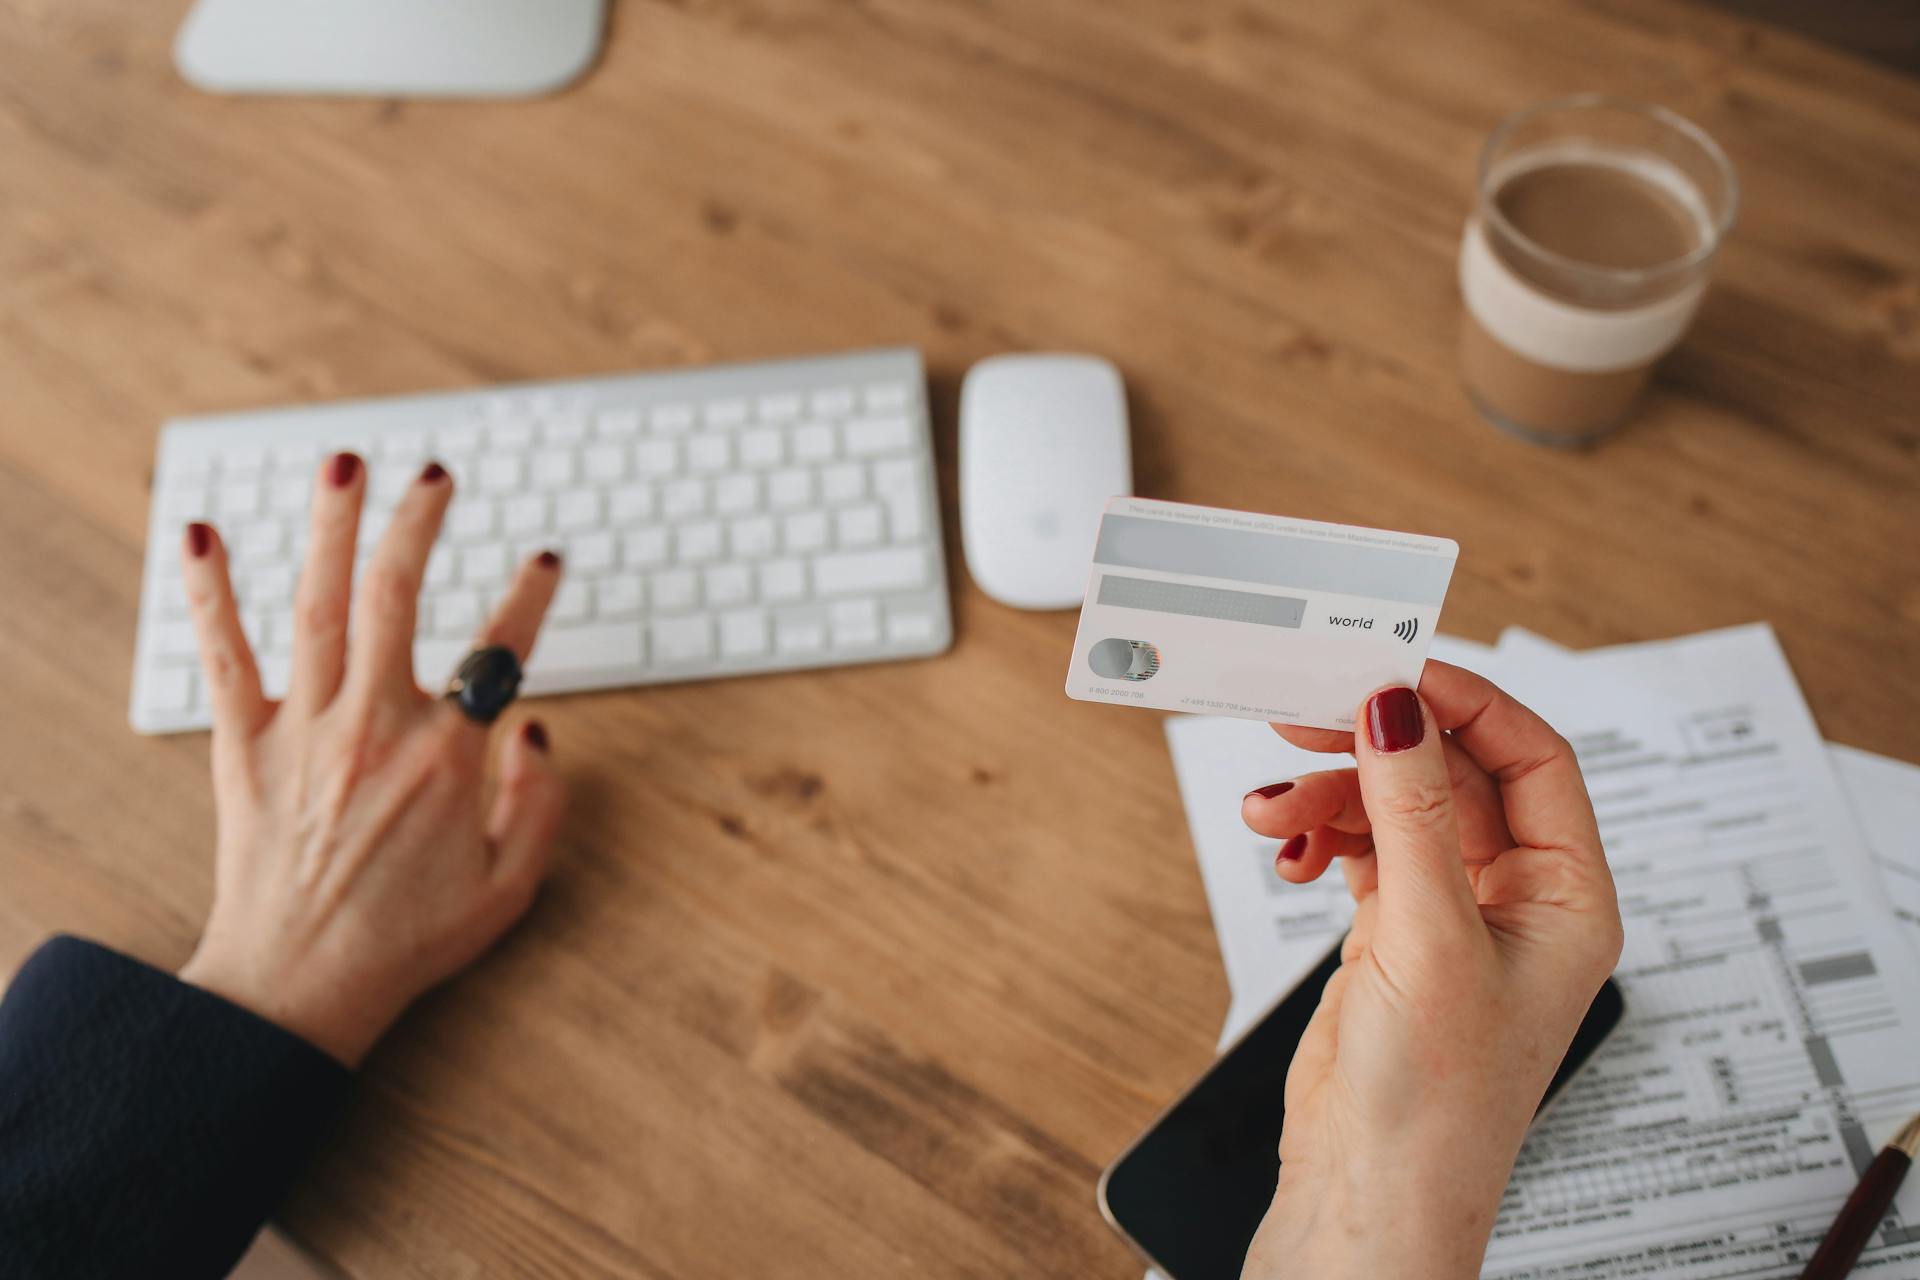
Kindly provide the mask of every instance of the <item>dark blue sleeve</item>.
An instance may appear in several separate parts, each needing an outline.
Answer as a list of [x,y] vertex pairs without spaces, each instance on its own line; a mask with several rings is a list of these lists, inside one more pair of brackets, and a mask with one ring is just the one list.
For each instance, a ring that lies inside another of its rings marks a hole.
[[210,1280],[227,1275],[292,1182],[347,1093],[352,1075],[343,1065],[283,1028],[159,970],[78,938],[57,937],[30,956],[0,1003],[0,1276],[8,1280],[118,1280],[121,1276]]

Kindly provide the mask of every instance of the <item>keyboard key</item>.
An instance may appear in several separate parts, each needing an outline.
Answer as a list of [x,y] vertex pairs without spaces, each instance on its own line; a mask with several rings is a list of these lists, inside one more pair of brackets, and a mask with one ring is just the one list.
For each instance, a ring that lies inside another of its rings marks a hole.
[[156,712],[185,712],[192,704],[194,673],[190,667],[181,666],[169,668],[157,668],[148,673],[142,688],[142,704],[146,709]]
[[576,490],[559,495],[554,502],[554,522],[557,529],[568,532],[575,532],[595,528],[602,525],[600,493],[592,490]]
[[844,416],[852,411],[856,402],[855,392],[850,388],[843,387],[817,391],[809,398],[809,407],[814,414],[823,417],[832,418]]
[[826,512],[817,510],[796,513],[786,518],[784,525],[785,548],[790,552],[803,553],[822,549],[827,546],[829,538],[829,527]]
[[589,483],[604,484],[620,480],[624,477],[627,451],[622,444],[603,444],[589,447],[583,454],[582,461],[584,474]]
[[777,542],[777,530],[774,518],[767,516],[754,516],[732,522],[729,531],[730,553],[734,558],[744,560],[758,559],[773,553]]
[[680,613],[691,609],[697,604],[698,580],[692,570],[672,569],[655,574],[648,583],[648,594],[657,613]]
[[603,622],[586,625],[550,625],[544,628],[536,643],[527,667],[529,677],[540,678],[594,671],[630,672],[642,664],[644,654],[641,627],[635,623]]
[[482,493],[495,494],[511,493],[521,488],[524,482],[524,471],[520,458],[515,456],[489,456],[480,461],[477,477],[477,486]]
[[779,464],[784,459],[784,435],[780,430],[769,428],[760,428],[743,432],[739,439],[739,456],[742,466],[765,467]]
[[212,496],[203,488],[169,490],[160,497],[162,515],[170,522],[181,523],[204,518],[211,513],[213,506]]
[[598,436],[608,439],[621,440],[636,436],[640,430],[642,418],[639,409],[630,407],[603,408],[595,417],[595,429]]
[[925,536],[927,526],[924,503],[918,490],[889,494],[886,501],[889,513],[889,522],[892,539],[903,542],[917,541]]
[[695,415],[693,407],[685,404],[671,404],[656,408],[651,415],[651,425],[654,432],[665,435],[673,435],[683,433],[691,429],[694,423]]
[[774,422],[786,421],[798,417],[802,409],[802,398],[796,393],[780,393],[760,397],[755,406],[758,417],[763,421]]
[[795,430],[792,437],[793,455],[797,461],[816,462],[828,460],[834,456],[836,449],[836,431],[833,424],[815,421],[804,424]]
[[669,439],[647,439],[639,442],[635,447],[635,469],[640,476],[657,478],[675,475],[679,470],[679,447],[676,441]]
[[933,613],[923,609],[891,611],[887,620],[887,636],[890,643],[920,643],[932,640],[936,631],[936,623]]
[[813,477],[810,471],[799,469],[790,469],[775,472],[768,477],[768,504],[776,510],[786,510],[809,505],[813,499]]
[[[442,429],[433,438],[432,451],[445,458],[457,458],[478,453],[482,446],[481,432],[477,425],[463,424]],[[407,459],[424,455],[428,450],[423,436],[413,437],[387,435],[383,440],[383,450],[388,458]]]
[[835,518],[837,537],[840,547],[849,548],[871,546],[881,541],[883,529],[882,512],[880,507],[871,503],[838,511]]
[[548,501],[545,495],[521,495],[506,501],[502,510],[502,523],[505,534],[517,536],[542,533],[546,528]]
[[742,399],[727,399],[709,403],[703,408],[702,421],[708,428],[727,428],[739,426],[747,420],[749,409],[747,402]]
[[654,510],[654,500],[652,488],[646,484],[634,483],[615,487],[608,494],[608,521],[617,526],[625,526],[651,517]]
[[454,579],[455,553],[452,548],[444,545],[435,548],[430,555],[427,565],[424,584],[429,589],[436,589],[451,585]]
[[922,487],[919,462],[911,458],[890,458],[872,462],[874,492],[884,495],[905,491],[921,492]]
[[849,502],[864,495],[865,477],[864,467],[860,463],[844,462],[823,467],[820,472],[820,485],[822,501],[832,504]]
[[806,570],[803,562],[791,559],[769,562],[761,566],[759,572],[761,597],[770,602],[790,601],[803,598],[806,594]]
[[574,483],[577,473],[577,466],[574,454],[566,450],[551,450],[535,455],[533,463],[533,483],[548,489],[564,488]]
[[433,629],[435,634],[443,638],[467,637],[478,628],[480,621],[479,598],[472,590],[452,590],[438,596],[433,600]]
[[413,482],[417,474],[416,468],[410,462],[406,464],[377,467],[372,470],[368,490],[368,498],[372,503],[386,505],[396,502]]
[[826,643],[826,628],[815,613],[781,615],[776,624],[776,648],[783,653],[805,653],[818,651],[824,648]]
[[197,658],[198,654],[196,635],[191,624],[187,622],[167,622],[152,628],[149,637],[149,649],[157,657],[164,660],[180,660]]
[[769,619],[763,610],[734,610],[719,616],[720,649],[722,656],[733,658],[764,654],[769,646]]
[[751,600],[753,583],[751,571],[746,565],[729,563],[715,566],[706,570],[703,575],[705,601],[709,608],[727,607],[746,603]]
[[683,479],[670,482],[662,489],[662,510],[669,520],[679,520],[703,514],[706,510],[707,482],[699,479]]
[[464,585],[472,587],[486,587],[499,585],[507,581],[508,567],[506,548],[497,542],[468,548],[460,555],[460,579]]
[[280,471],[296,473],[302,478],[307,477],[318,464],[321,452],[317,444],[309,443],[290,442],[272,447],[269,455],[273,466]]
[[291,476],[275,479],[267,488],[266,505],[269,510],[279,515],[295,515],[305,511],[311,491],[311,480],[304,476]]
[[879,608],[876,600],[864,597],[837,601],[830,606],[829,617],[835,647],[870,647],[879,643],[881,638]]
[[487,432],[488,443],[493,450],[515,453],[524,453],[532,447],[536,438],[535,426],[531,420],[523,417],[514,417],[492,423]]
[[167,576],[161,581],[156,598],[156,606],[161,617],[171,619],[180,619],[188,616],[189,608],[183,582],[178,576],[178,570],[170,564],[166,570]]
[[759,478],[754,475],[737,473],[723,476],[715,481],[713,495],[715,513],[723,515],[736,515],[755,510],[759,502]]
[[272,560],[281,557],[285,546],[285,532],[282,526],[275,522],[260,522],[244,526],[236,541],[236,551],[241,560],[254,562]]
[[557,624],[566,624],[583,621],[588,618],[590,605],[589,584],[577,579],[563,582],[555,594],[549,612],[550,618]]
[[551,444],[570,445],[583,441],[588,433],[588,421],[585,413],[568,409],[562,409],[556,411],[541,423],[541,436]]
[[600,618],[609,620],[636,617],[641,612],[642,596],[642,583],[637,575],[623,574],[601,580],[594,584],[595,611]]
[[259,476],[266,467],[267,457],[264,449],[254,446],[239,446],[229,448],[223,451],[220,458],[220,466],[223,474],[228,477]]
[[656,663],[664,664],[689,663],[709,658],[713,652],[714,643],[712,619],[708,615],[701,614],[680,618],[657,619],[650,626]]
[[667,562],[669,549],[668,531],[661,527],[650,527],[628,533],[622,540],[622,561],[627,568],[648,569],[663,565]]
[[255,480],[243,480],[224,484],[220,487],[217,497],[217,510],[221,516],[230,518],[254,515],[259,508],[261,500],[261,485]]
[[613,535],[605,530],[597,530],[574,537],[568,542],[565,553],[565,565],[569,574],[591,577],[600,575],[614,569],[617,558],[617,550]]
[[814,582],[820,595],[865,594],[907,589],[925,585],[928,574],[927,555],[923,548],[914,547],[840,553],[818,557],[812,563]]
[[887,412],[905,408],[912,401],[913,389],[906,382],[869,385],[865,391],[865,405],[868,410],[876,412]]
[[728,436],[716,434],[695,436],[687,442],[687,464],[690,471],[712,473],[729,467],[731,460],[731,444]]
[[878,454],[904,452],[911,446],[913,438],[912,421],[903,415],[890,417],[861,419],[847,423],[845,430],[845,443],[850,456],[870,456]]
[[495,504],[488,499],[457,501],[449,512],[446,528],[447,535],[456,541],[471,542],[486,538],[493,533],[496,522]]
[[702,521],[682,526],[676,531],[674,553],[675,560],[682,565],[698,565],[717,559],[722,555],[722,528],[718,522]]

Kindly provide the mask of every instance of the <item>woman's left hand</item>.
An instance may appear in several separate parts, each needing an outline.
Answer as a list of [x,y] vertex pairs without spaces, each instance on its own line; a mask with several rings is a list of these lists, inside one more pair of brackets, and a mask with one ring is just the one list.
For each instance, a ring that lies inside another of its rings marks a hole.
[[[269,701],[236,609],[224,544],[211,526],[196,523],[185,530],[182,567],[213,705],[212,765],[218,829],[215,900],[204,935],[180,976],[288,1028],[351,1067],[414,998],[473,961],[527,910],[550,860],[565,798],[543,727],[528,720],[502,745],[496,795],[483,807],[489,729],[466,719],[451,702],[420,690],[413,667],[416,610],[427,561],[453,493],[452,476],[431,464],[406,489],[354,593],[352,582],[367,473],[357,455],[328,458],[315,484],[308,553],[295,600],[294,654],[287,697]],[[524,563],[475,646],[503,645],[526,660],[561,575],[559,557],[547,552]]]

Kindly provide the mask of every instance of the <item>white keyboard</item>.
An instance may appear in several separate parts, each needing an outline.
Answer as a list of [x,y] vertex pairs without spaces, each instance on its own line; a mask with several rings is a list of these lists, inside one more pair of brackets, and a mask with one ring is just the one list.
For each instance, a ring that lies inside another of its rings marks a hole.
[[454,476],[457,494],[428,568],[415,651],[416,676],[429,691],[445,683],[522,558],[551,547],[565,556],[565,577],[527,671],[526,694],[570,691],[933,655],[950,646],[951,630],[921,362],[915,350],[895,349],[826,357],[185,419],[164,428],[156,465],[130,719],[144,733],[205,728],[210,717],[178,567],[182,526],[197,519],[217,524],[230,550],[236,594],[270,697],[284,693],[291,649],[291,606],[316,467],[329,452],[350,448],[367,460],[370,484],[359,549],[364,564],[401,493],[428,460],[440,460]]

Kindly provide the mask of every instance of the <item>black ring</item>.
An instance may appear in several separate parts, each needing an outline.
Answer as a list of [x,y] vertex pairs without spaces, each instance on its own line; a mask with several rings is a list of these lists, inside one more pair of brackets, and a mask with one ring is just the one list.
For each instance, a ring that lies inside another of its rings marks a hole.
[[515,699],[523,676],[521,665],[512,650],[502,645],[473,650],[462,662],[449,683],[446,695],[470,721],[483,726],[492,724]]

